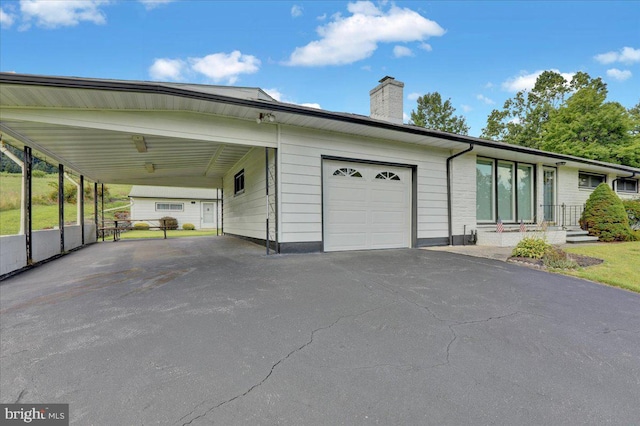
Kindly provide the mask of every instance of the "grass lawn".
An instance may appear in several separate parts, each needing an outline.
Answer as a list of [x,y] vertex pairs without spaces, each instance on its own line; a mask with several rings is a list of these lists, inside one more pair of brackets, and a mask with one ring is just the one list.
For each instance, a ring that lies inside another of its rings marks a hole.
[[[32,183],[33,196],[32,203],[32,225],[34,230],[38,230],[58,226],[58,211],[56,189],[50,183],[58,183],[58,174],[53,174],[42,177],[34,177]],[[1,173],[0,178],[0,235],[7,235],[18,234],[20,222],[21,174],[15,174]],[[132,185],[104,185],[108,190],[108,195],[105,201],[105,210],[129,204],[128,194]],[[65,203],[64,207],[65,223],[76,222],[77,212],[77,204]],[[85,220],[93,222],[94,206],[93,199],[85,198]],[[105,212],[105,219],[112,219],[113,212]],[[86,182],[85,186],[93,190],[93,183]],[[65,179],[65,185],[70,184]]]
[[[163,238],[164,236],[162,230],[134,230],[121,233],[121,239],[135,239],[158,238]],[[215,230],[167,230],[167,238],[193,237],[194,236],[216,236],[217,231]],[[106,242],[109,237],[105,237]],[[114,240],[112,236],[110,240]]]
[[640,292],[640,242],[628,242],[624,243],[607,243],[588,245],[578,245],[564,249],[566,252],[580,254],[605,260],[603,264],[586,268],[582,268],[573,271],[569,270],[561,271],[562,273],[631,290],[636,292]]

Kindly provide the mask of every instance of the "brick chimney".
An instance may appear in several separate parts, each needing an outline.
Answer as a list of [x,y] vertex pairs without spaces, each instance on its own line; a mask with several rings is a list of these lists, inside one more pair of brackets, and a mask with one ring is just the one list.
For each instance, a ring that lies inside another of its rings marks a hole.
[[404,83],[396,80],[390,76],[386,76],[379,81],[380,84],[370,91],[370,117],[376,119],[387,121],[396,124],[403,124],[403,93]]

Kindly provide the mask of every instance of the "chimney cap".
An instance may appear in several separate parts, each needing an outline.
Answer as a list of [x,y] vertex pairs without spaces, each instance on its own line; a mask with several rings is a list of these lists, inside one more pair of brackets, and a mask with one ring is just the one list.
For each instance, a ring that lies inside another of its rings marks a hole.
[[380,81],[379,79],[379,83],[382,83],[386,81],[387,80],[395,80],[395,78],[391,76],[387,76],[383,77]]

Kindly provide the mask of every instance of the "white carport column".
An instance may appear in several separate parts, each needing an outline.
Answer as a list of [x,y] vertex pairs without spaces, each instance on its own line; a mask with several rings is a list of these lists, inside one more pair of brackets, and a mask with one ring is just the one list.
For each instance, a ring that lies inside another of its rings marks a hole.
[[[266,252],[269,256],[271,243],[273,241],[275,250],[278,253],[278,238],[277,189],[277,150],[271,148],[265,147],[265,173],[266,217]],[[271,149],[273,154],[270,158],[269,154]]]

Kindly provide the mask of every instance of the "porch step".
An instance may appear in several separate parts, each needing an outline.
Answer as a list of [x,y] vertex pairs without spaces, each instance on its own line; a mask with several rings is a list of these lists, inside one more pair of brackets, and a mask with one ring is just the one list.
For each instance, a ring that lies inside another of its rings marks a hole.
[[[566,243],[573,244],[581,243],[596,242],[597,242],[599,237],[586,235],[570,236],[567,233]],[[587,234],[586,231],[585,234]]]
[[588,231],[583,230],[579,229],[574,229],[576,230],[567,230],[566,232],[567,238],[571,237],[584,236],[588,235]]

